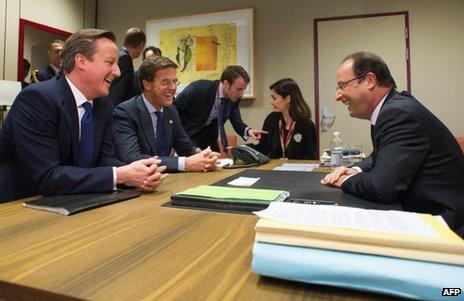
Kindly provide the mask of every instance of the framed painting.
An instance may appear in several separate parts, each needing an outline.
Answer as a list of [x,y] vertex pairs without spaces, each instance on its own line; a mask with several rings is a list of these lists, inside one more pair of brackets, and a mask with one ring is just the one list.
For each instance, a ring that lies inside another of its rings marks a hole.
[[179,65],[178,76],[180,82],[178,92],[182,91],[189,83],[201,79],[215,80],[220,78],[222,71],[229,65],[239,65],[245,68],[250,76],[250,83],[244,93],[244,99],[254,99],[254,57],[255,45],[254,28],[255,8],[234,10],[163,19],[152,20],[146,22],[147,44],[159,47],[162,51],[163,55],[171,59]]

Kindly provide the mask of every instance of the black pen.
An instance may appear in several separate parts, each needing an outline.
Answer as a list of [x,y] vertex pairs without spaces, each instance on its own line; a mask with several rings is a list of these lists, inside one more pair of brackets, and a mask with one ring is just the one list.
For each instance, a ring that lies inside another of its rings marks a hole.
[[326,200],[319,200],[301,199],[290,199],[289,202],[298,203],[308,204],[317,205],[338,205],[338,203],[334,201]]

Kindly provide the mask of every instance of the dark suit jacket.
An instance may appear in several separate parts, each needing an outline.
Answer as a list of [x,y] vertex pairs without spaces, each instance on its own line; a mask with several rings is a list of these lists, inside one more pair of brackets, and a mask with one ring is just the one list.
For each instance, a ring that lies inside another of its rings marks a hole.
[[[309,159],[313,160],[316,159],[315,150],[315,127],[313,122],[310,120],[306,123],[295,123],[293,134],[286,150],[286,158],[293,159]],[[271,158],[282,158],[283,154],[280,139],[279,119],[283,121],[281,113],[271,112],[266,118],[263,124],[263,130],[268,132],[268,134],[262,136],[262,137],[257,145],[250,144],[248,145],[266,155]]]
[[405,210],[442,215],[452,229],[462,236],[464,232],[464,156],[453,136],[446,126],[419,102],[406,92],[399,93],[395,90],[391,90],[380,110],[373,134],[374,152],[359,164],[363,172],[349,178],[342,185],[343,191],[380,203],[400,202]]
[[[188,85],[174,100],[174,105],[178,112],[182,122],[182,124],[187,134],[191,137],[200,131],[205,124],[211,112],[216,98],[216,94],[219,84],[219,80],[215,81],[205,80],[198,80]],[[224,123],[229,119],[237,134],[242,137],[247,126],[242,120],[240,113],[239,106],[240,101],[234,102],[230,101],[223,102],[222,115],[222,119]]]
[[26,87],[16,98],[0,132],[0,202],[38,194],[48,195],[102,192],[113,191],[113,174],[111,166],[120,166],[121,162],[116,157],[112,141],[110,124],[112,115],[112,105],[108,98],[97,99],[93,101],[94,137],[94,150],[92,164],[96,168],[81,168],[74,166],[78,159],[79,125],[76,103],[65,77],[56,77],[52,79]]
[[37,79],[40,81],[45,81],[50,79],[57,75],[52,67],[50,65],[45,68],[40,69],[37,74]]
[[112,84],[111,84],[109,97],[111,98],[114,107],[115,107],[122,102],[128,100],[136,95],[136,87],[134,71],[133,62],[131,57],[125,49],[121,49],[119,53],[119,59],[118,64],[121,74],[121,76],[113,80]]
[[[144,103],[142,96],[140,95],[122,103],[115,108],[114,112],[112,128],[114,141],[119,158],[123,161],[129,163],[137,160],[149,158],[156,155],[156,148],[154,132],[152,120],[149,112]],[[195,154],[196,148],[184,131],[177,111],[171,107],[163,107],[164,121],[164,126],[168,148],[170,151],[173,147],[180,156],[189,156]],[[168,171],[178,171],[178,157],[161,157],[161,165],[166,165]]]

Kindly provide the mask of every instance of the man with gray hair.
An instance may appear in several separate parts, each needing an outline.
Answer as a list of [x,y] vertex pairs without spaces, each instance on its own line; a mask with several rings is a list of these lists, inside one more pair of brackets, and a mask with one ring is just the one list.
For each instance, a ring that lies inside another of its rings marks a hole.
[[341,188],[343,191],[377,203],[400,203],[405,211],[409,211],[441,215],[451,228],[464,238],[464,156],[456,140],[444,124],[416,99],[406,91],[401,92],[395,91],[396,85],[387,65],[378,55],[366,52],[358,52],[345,57],[336,74],[338,83],[335,98],[346,105],[351,117],[370,120],[372,141],[374,150],[369,157],[353,167],[339,167],[322,180],[322,184]]
[[[205,171],[214,170],[219,154],[208,148],[202,151],[196,148],[183,129],[178,113],[172,106],[174,96],[179,83],[177,77],[177,65],[168,58],[160,56],[143,62],[139,69],[139,78],[143,93],[121,104],[115,108],[112,127],[114,140],[119,158],[127,163],[157,155],[161,160],[160,165],[166,165],[169,171]],[[179,157],[170,156],[174,148]]]
[[157,166],[159,160],[151,158],[125,165],[117,159],[111,135],[112,103],[107,96],[112,81],[120,75],[118,64],[118,52],[113,32],[95,29],[83,29],[70,36],[63,47],[61,75],[50,80],[32,85],[23,90],[16,98],[0,132],[0,202],[12,200],[38,194],[47,195],[109,192],[116,189],[116,185],[124,183],[149,191],[155,190],[166,176],[160,174],[166,168]]

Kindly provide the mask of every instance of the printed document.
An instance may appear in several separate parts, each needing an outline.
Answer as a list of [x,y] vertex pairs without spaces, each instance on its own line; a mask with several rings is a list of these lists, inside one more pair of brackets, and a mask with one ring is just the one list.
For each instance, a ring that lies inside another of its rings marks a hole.
[[408,212],[388,210],[372,210],[340,206],[300,204],[299,203],[271,203],[267,209],[254,213],[261,218],[276,220],[293,223],[312,225],[354,229],[367,231],[391,233],[430,237],[439,237],[439,233],[428,224],[419,214]]
[[319,167],[319,164],[312,164],[292,163],[285,163],[280,166],[273,168],[273,170],[288,171],[295,171],[310,172],[315,168]]

